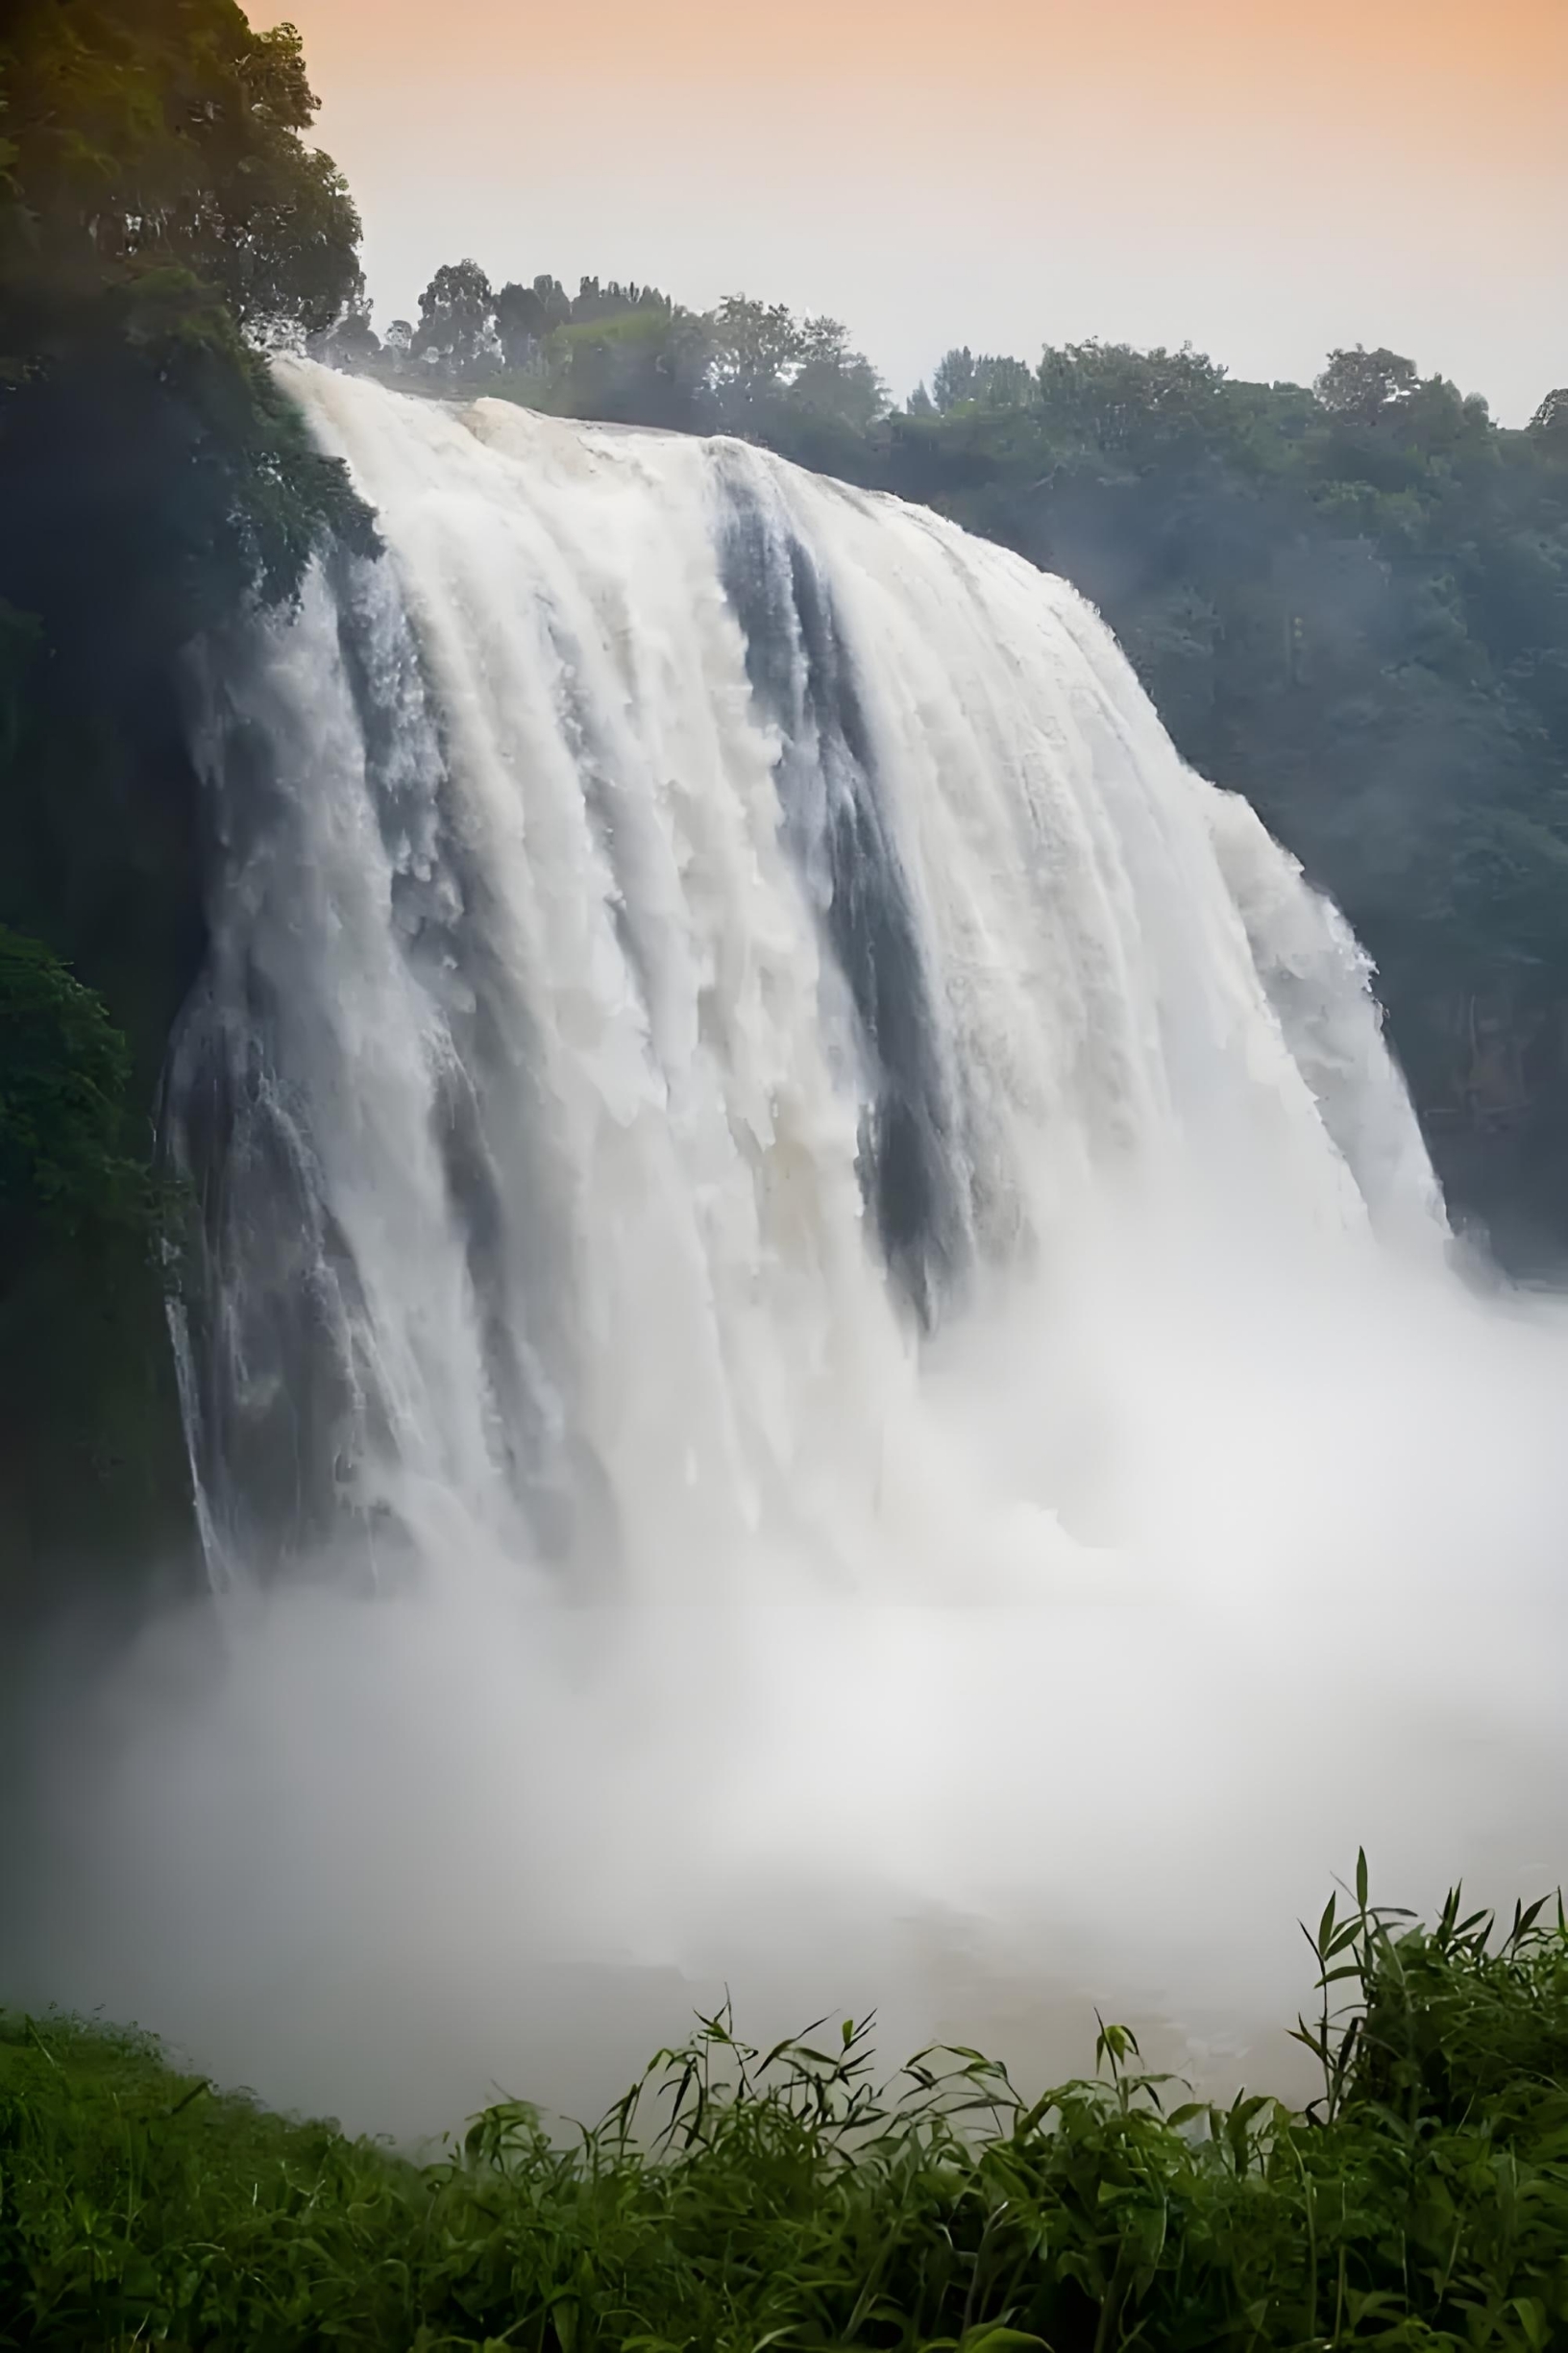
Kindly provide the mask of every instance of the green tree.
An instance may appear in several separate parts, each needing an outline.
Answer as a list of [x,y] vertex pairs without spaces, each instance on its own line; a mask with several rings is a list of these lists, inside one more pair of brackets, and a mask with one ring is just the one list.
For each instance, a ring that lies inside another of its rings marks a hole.
[[125,1038],[112,1027],[103,1002],[40,944],[0,925],[0,1287],[15,1276],[18,1259],[42,1229],[72,1239],[145,1223],[149,1197],[144,1167],[125,1150],[126,1098],[131,1065]]
[[494,295],[487,276],[472,258],[440,267],[420,297],[421,319],[412,340],[412,355],[455,376],[467,372],[499,354]]
[[797,320],[787,307],[735,295],[723,301],[704,322],[709,345],[708,379],[714,419],[726,429],[768,442],[801,460],[841,471],[854,469],[854,449],[887,408],[887,392],[868,359],[850,346],[845,326],[825,315]]
[[17,327],[154,270],[182,269],[219,296],[238,328],[263,341],[327,331],[360,290],[357,216],[336,167],[300,138],[316,112],[297,32],[289,25],[257,34],[232,0],[12,0],[0,51],[4,140],[0,153],[0,325],[11,328],[12,366]]
[[741,429],[775,404],[799,358],[799,330],[789,308],[741,296],[724,297],[708,318],[711,346],[710,380],[720,418],[725,425]]
[[504,366],[521,369],[532,363],[547,336],[571,319],[571,302],[555,279],[540,275],[527,286],[512,281],[500,288],[494,299],[495,325]]
[[818,316],[805,319],[798,331],[794,370],[785,394],[790,406],[801,413],[830,419],[854,433],[865,434],[888,405],[886,387],[866,356],[850,347],[845,327],[831,318]]
[[1225,370],[1187,346],[1174,353],[1161,348],[1142,354],[1126,346],[1092,341],[1045,351],[1037,373],[1043,429],[1049,439],[1125,457],[1139,468],[1167,468],[1178,454],[1189,456],[1215,440],[1226,440]]
[[1313,385],[1319,402],[1329,412],[1370,424],[1376,422],[1390,408],[1411,400],[1420,386],[1419,374],[1413,362],[1383,347],[1370,352],[1360,345],[1350,349],[1337,349],[1330,354],[1328,364]]
[[560,326],[537,344],[522,367],[509,370],[497,380],[496,390],[551,412],[686,430],[698,429],[702,421],[706,352],[698,324],[689,312],[643,305]]
[[936,410],[945,416],[966,405],[998,409],[1029,405],[1037,394],[1034,374],[1024,362],[1009,356],[990,354],[974,355],[967,345],[948,351],[934,371],[929,398]]
[[255,35],[232,0],[19,0],[0,49],[0,503],[9,521],[0,552],[0,599],[39,620],[48,651],[66,666],[79,640],[95,666],[126,632],[110,621],[115,605],[142,652],[155,661],[248,595],[287,596],[323,529],[364,530],[341,468],[316,456],[257,355],[257,346],[328,333],[361,305],[357,217],[333,165],[300,137],[315,110],[293,28]]

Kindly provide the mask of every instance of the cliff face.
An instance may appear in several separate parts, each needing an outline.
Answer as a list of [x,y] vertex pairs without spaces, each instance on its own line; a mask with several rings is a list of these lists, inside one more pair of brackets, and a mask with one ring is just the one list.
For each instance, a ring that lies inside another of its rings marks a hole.
[[1557,1279],[1568,1257],[1568,997],[1528,990],[1501,976],[1490,987],[1449,991],[1421,1006],[1416,1099],[1427,1140],[1458,1225],[1476,1227],[1505,1269],[1526,1279]]
[[185,1588],[199,1573],[187,1475],[159,1273],[153,1265],[66,1267],[56,1261],[30,1272],[0,1304],[0,1616],[10,1623],[117,1591],[128,1599],[170,1583]]

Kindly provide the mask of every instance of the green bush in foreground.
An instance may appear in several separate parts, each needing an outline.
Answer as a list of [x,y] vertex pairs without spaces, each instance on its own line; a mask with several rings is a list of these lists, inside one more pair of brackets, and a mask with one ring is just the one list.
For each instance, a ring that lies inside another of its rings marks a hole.
[[1254,2096],[1222,2110],[1171,2097],[1178,2086],[1139,2071],[1133,2037],[1108,2025],[1099,2039],[1100,2076],[1025,2103],[997,2066],[968,2050],[924,2053],[887,2094],[875,2091],[863,2026],[758,2054],[716,2018],[683,2050],[666,2053],[602,2124],[562,2148],[520,2104],[489,2110],[442,2163],[419,2168],[328,2125],[293,2123],[170,2071],[148,2042],[66,2022],[10,2019],[0,2031],[0,2342],[25,2346],[526,2347],[532,2353],[588,2353],[588,2348],[954,2347],[996,2353],[1148,2348],[1568,2347],[1568,1930],[1535,1907],[1503,1934],[1452,1900],[1433,1929],[1368,1908],[1363,1862],[1350,1912],[1329,1905],[1317,1934],[1322,2011],[1300,2034],[1323,2063],[1324,2093],[1304,2114]]

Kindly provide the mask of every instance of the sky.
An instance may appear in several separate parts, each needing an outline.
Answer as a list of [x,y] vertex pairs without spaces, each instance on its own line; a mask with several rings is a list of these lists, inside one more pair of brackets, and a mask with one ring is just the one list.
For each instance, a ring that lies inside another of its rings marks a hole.
[[843,319],[901,398],[955,342],[1036,359],[1042,344],[1089,338],[1198,346],[1241,377],[1311,380],[1334,345],[1387,344],[1487,398],[1504,422],[1524,423],[1548,388],[1568,381],[1568,0],[796,0],[787,8],[729,0],[301,0],[252,13],[298,22],[323,110],[317,135],[346,171],[365,219],[365,261],[379,323],[417,313],[418,292],[439,263],[472,255],[497,282],[547,272],[651,281],[695,308],[739,291]]

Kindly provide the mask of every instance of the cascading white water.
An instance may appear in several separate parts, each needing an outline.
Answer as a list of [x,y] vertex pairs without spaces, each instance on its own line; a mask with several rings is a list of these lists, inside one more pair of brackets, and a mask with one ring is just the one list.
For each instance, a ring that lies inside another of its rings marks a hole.
[[294,364],[285,382],[378,511],[385,553],[314,573],[297,613],[214,662],[203,751],[215,818],[211,966],[171,1066],[172,1136],[200,1190],[207,1281],[190,1312],[185,1387],[227,1648],[186,1669],[165,1634],[112,1695],[112,1795],[66,1743],[60,1892],[36,1909],[46,1987],[175,2032],[213,2068],[374,2125],[445,2122],[496,2081],[582,2108],[725,1975],[763,2030],[861,1999],[892,2006],[887,2040],[1037,2026],[1042,1985],[1144,2008],[1221,2038],[1286,2019],[1302,1993],[1292,1922],[1364,1840],[1417,1901],[1475,1861],[1548,1883],[1562,1870],[1560,1460],[1568,1344],[1553,1311],[1467,1289],[1357,944],[1246,808],[1184,769],[1111,637],[1070,589],[925,513],[810,478],[749,448],[549,421],[491,401],[462,410]]
[[1439,1242],[1441,1208],[1354,944],[1248,813],[1183,768],[1112,640],[1069,589],[924,513],[822,482],[743,446],[563,425],[490,401],[462,411],[300,367],[287,377],[325,444],[348,457],[386,536],[383,561],[338,564],[229,679],[207,755],[226,828],[209,989],[182,1043],[172,1094],[188,1158],[215,1171],[213,1287],[198,1454],[225,1574],[345,1524],[429,1560],[466,1540],[652,1597],[742,1592],[762,1567],[841,1590],[901,1580],[885,1545],[887,1446],[911,1416],[919,1322],[942,1324],[998,1282],[1051,1284],[1109,1189],[1157,1213],[1207,1198],[1279,1232]]

